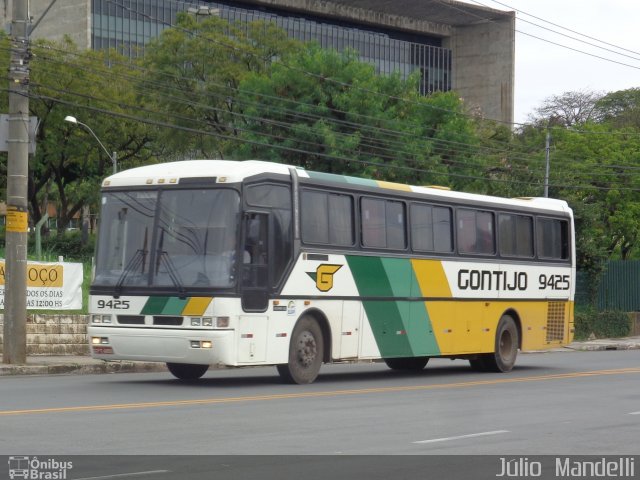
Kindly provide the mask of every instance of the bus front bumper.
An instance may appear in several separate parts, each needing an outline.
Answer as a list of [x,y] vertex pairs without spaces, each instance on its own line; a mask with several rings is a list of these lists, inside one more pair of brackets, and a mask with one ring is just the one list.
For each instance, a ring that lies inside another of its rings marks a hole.
[[220,364],[230,365],[234,356],[234,330],[189,330],[126,328],[88,326],[88,333],[90,353],[93,358],[105,360],[126,360],[171,363],[184,363],[209,365]]

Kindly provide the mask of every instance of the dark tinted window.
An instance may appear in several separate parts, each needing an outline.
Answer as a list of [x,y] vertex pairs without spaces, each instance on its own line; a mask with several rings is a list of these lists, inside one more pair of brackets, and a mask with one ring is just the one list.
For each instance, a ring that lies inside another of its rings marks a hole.
[[363,198],[361,204],[361,216],[362,242],[364,247],[378,248],[399,249],[404,250],[406,247],[405,208],[403,202],[368,198]]
[[460,253],[475,254],[495,254],[494,226],[493,213],[486,211],[466,209],[458,209],[457,214],[457,238],[458,250]]
[[561,260],[565,260],[569,258],[569,241],[568,222],[561,220],[545,218],[537,218],[537,248],[539,258]]
[[453,251],[453,246],[451,226],[451,210],[445,207],[441,207],[419,204],[413,204],[411,207],[411,234],[413,249],[418,251],[447,253]]
[[245,194],[247,202],[251,205],[269,208],[273,220],[272,257],[268,260],[273,274],[273,283],[278,284],[292,256],[292,217],[291,194],[289,186],[273,184],[259,184],[247,187]]
[[531,258],[534,254],[533,231],[533,221],[532,217],[522,215],[508,214],[499,214],[499,228],[500,254],[505,256],[522,257]]
[[306,190],[302,192],[301,201],[302,215],[301,213],[302,240],[306,243],[311,243],[341,246],[350,246],[354,244],[353,200],[352,196],[316,191]]

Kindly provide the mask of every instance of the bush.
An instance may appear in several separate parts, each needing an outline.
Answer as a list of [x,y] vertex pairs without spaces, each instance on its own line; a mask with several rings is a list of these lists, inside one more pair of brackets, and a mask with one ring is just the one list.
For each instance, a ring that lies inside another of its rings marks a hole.
[[607,311],[599,312],[591,310],[575,312],[575,339],[582,340],[589,338],[592,334],[597,338],[611,338],[628,336],[631,332],[631,320],[626,313],[618,311]]
[[[57,261],[58,256],[63,256],[66,261],[89,261],[93,255],[95,243],[95,236],[90,235],[89,240],[86,246],[82,246],[80,230],[71,232],[65,232],[61,237],[53,234],[48,237],[42,237],[42,249],[43,257],[49,261]],[[35,253],[35,240],[30,237],[29,248],[31,253]]]

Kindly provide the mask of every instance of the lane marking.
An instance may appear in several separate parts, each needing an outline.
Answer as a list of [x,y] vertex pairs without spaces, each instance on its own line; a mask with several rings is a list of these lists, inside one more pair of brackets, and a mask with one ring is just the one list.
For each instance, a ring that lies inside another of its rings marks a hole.
[[640,374],[640,366],[619,369],[555,374],[525,377],[507,378],[438,384],[400,386],[312,392],[298,392],[294,393],[236,397],[223,397],[185,400],[115,404],[60,407],[15,410],[0,410],[0,417],[5,416],[34,414],[51,413],[105,411],[124,409],[141,409],[161,407],[224,404],[246,402],[291,399],[335,397],[350,395],[420,391],[486,386],[554,380],[570,379],[611,375],[634,374]]
[[101,476],[87,477],[76,479],[74,480],[99,480],[119,478],[125,478],[135,476],[139,476],[156,474],[163,473],[170,473],[170,470],[154,470],[152,471],[147,471],[126,473],[109,475]]
[[638,412],[632,412],[628,414],[630,415],[640,415],[640,411],[636,411]]
[[446,437],[426,440],[411,442],[417,444],[426,444],[433,443],[450,441],[462,439],[472,438],[486,436],[497,435],[506,433],[510,432],[507,430],[499,430],[495,431],[492,431],[476,433],[450,437]]

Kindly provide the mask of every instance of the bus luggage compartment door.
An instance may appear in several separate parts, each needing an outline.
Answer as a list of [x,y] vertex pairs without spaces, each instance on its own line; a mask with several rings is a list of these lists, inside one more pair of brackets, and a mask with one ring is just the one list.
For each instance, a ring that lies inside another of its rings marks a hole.
[[238,363],[258,363],[266,361],[266,348],[267,340],[268,316],[240,316],[239,320],[238,337]]

